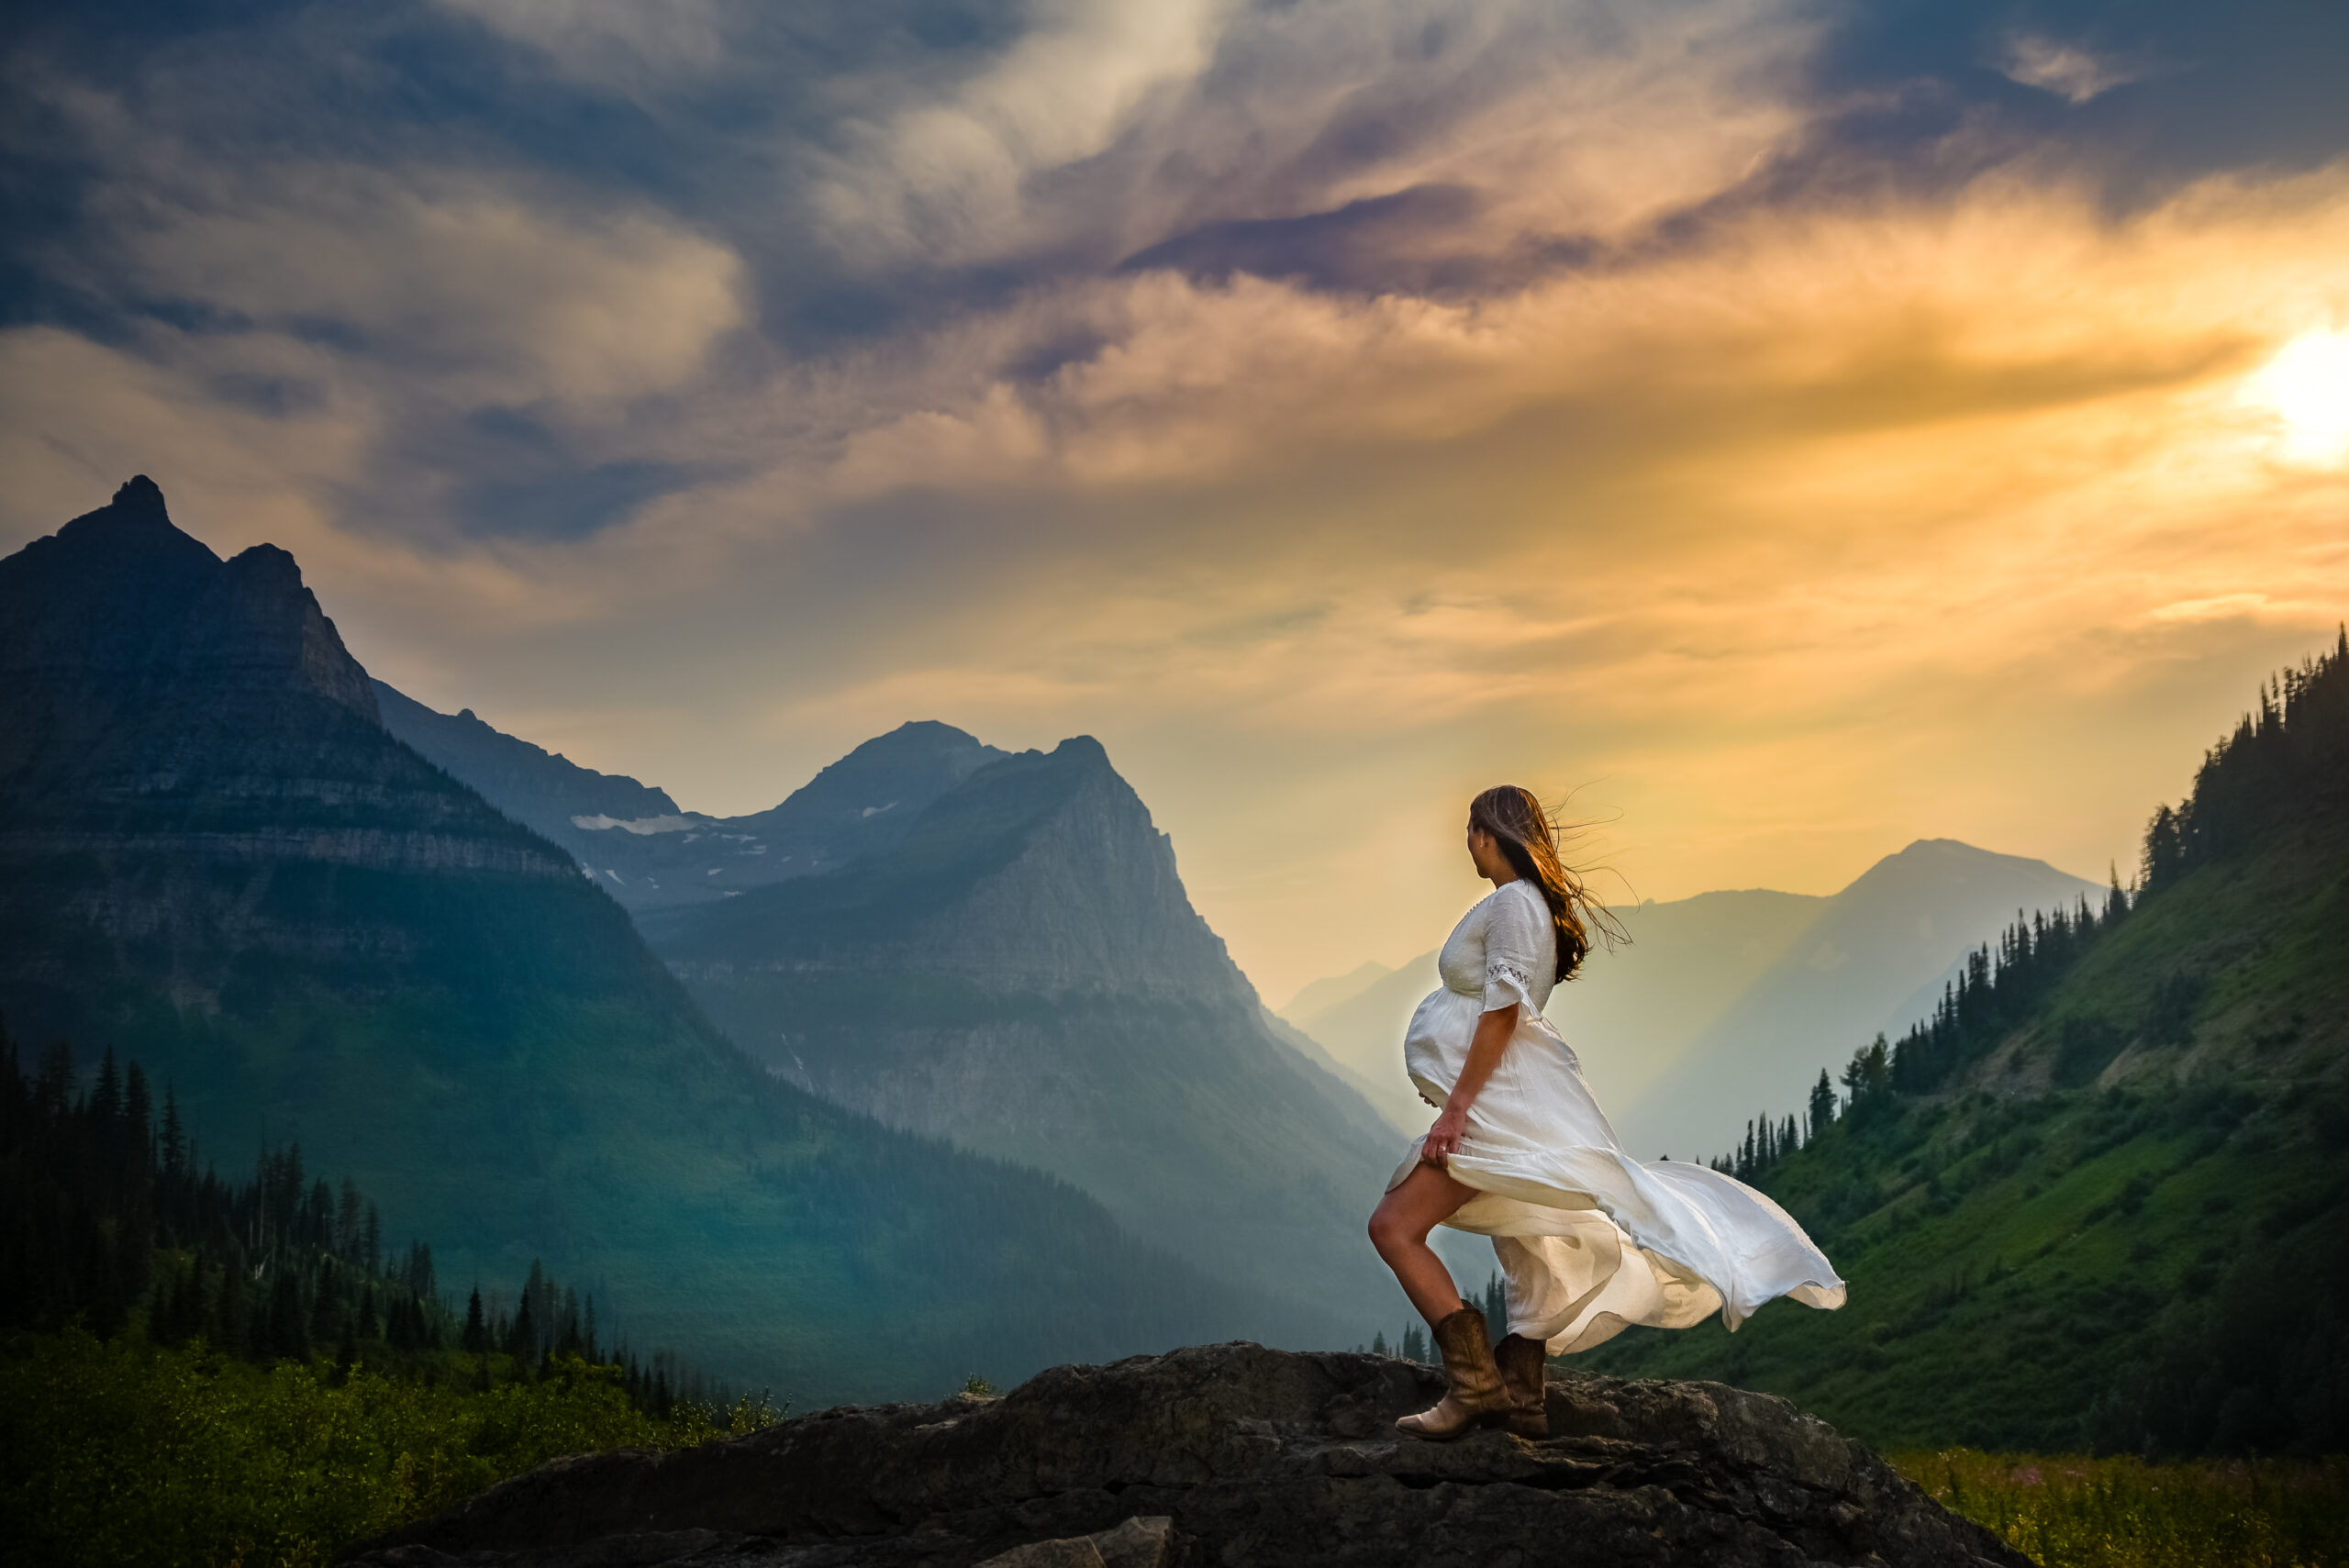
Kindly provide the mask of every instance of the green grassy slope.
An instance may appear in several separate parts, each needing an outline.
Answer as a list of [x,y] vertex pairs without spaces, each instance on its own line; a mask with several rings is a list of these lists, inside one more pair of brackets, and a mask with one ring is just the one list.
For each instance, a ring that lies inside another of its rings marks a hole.
[[1992,1050],[1932,1095],[1884,1095],[1862,1105],[1758,1179],[1820,1240],[1852,1283],[1849,1306],[1830,1315],[1775,1303],[1733,1336],[1714,1322],[1678,1335],[1635,1329],[1581,1360],[1615,1373],[1714,1377],[1790,1396],[1862,1438],[1882,1444],[2243,1451],[2349,1448],[2349,814],[2330,804],[2273,822],[2246,851],[2207,858],[2145,895]]

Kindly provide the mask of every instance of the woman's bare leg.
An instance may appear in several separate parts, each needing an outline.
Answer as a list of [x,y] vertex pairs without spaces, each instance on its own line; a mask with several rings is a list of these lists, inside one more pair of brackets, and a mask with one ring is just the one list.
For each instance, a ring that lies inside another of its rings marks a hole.
[[1477,1190],[1459,1182],[1437,1166],[1421,1162],[1402,1184],[1385,1194],[1369,1221],[1369,1234],[1375,1249],[1393,1272],[1415,1308],[1431,1327],[1464,1306],[1453,1278],[1426,1240],[1431,1230],[1473,1197]]

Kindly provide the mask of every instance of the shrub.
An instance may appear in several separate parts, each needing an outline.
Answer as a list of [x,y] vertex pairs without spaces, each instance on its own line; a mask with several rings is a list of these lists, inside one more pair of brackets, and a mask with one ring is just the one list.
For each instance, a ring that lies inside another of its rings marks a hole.
[[[283,1362],[265,1371],[213,1351],[201,1341],[169,1350],[127,1337],[103,1342],[74,1326],[57,1335],[16,1336],[0,1352],[0,1531],[29,1562],[68,1564],[326,1564],[346,1544],[438,1510],[501,1479],[558,1455],[619,1447],[668,1450],[720,1435],[719,1414],[685,1405],[665,1421],[633,1408],[621,1387],[619,1369],[557,1357],[551,1376],[475,1391],[384,1377],[359,1364],[342,1376],[328,1362]],[[736,1429],[772,1418],[761,1407],[727,1413]]]

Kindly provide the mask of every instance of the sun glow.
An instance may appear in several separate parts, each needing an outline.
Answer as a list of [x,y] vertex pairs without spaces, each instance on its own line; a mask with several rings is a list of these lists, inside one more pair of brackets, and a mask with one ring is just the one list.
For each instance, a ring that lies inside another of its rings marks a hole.
[[2349,460],[2349,333],[2310,332],[2291,340],[2247,383],[2246,391],[2251,400],[2272,409],[2284,424],[2283,453],[2293,462],[2330,464]]

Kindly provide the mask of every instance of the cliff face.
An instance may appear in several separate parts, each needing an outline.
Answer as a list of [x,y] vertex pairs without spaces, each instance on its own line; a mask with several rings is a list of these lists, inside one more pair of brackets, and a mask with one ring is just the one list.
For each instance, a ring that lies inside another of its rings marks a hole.
[[1138,1568],[1570,1562],[1584,1568],[1762,1568],[1762,1564],[1895,1563],[1904,1568],[2029,1568],[2028,1562],[1982,1528],[1948,1513],[1868,1451],[1782,1401],[1713,1384],[1631,1383],[1579,1375],[1553,1378],[1548,1394],[1553,1437],[1532,1443],[1487,1429],[1446,1446],[1399,1437],[1391,1420],[1434,1401],[1442,1387],[1433,1370],[1378,1356],[1285,1354],[1238,1343],[1101,1366],[1059,1366],[999,1399],[823,1412],[743,1437],[664,1455],[618,1452],[557,1460],[424,1522],[362,1547],[351,1561],[373,1568],[587,1568],[587,1564],[904,1565],[1030,1567],[1124,1563]]
[[1046,1168],[1098,1197],[1127,1225],[1214,1273],[1338,1306],[1362,1340],[1404,1308],[1362,1232],[1401,1144],[1359,1095],[1272,1034],[1253,991],[1185,894],[1168,841],[1096,740],[1081,738],[989,764],[929,807],[893,848],[836,873],[760,889],[714,907],[642,918],[654,945],[718,1024],[782,1078],[894,1125]]

